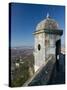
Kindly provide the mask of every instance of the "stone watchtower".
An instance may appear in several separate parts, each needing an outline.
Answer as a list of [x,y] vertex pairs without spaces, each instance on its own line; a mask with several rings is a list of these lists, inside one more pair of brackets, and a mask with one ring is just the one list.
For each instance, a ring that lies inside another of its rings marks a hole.
[[36,31],[33,33],[35,38],[33,39],[35,39],[34,48],[34,55],[35,65],[34,66],[35,72],[43,65],[47,63],[49,60],[49,59],[51,56],[52,54],[54,56],[56,61],[60,60],[59,59],[59,55],[61,47],[61,35],[63,34],[63,30],[60,30],[59,27],[58,23],[48,15],[47,15],[46,19],[43,20],[39,23],[38,24],[36,28]]

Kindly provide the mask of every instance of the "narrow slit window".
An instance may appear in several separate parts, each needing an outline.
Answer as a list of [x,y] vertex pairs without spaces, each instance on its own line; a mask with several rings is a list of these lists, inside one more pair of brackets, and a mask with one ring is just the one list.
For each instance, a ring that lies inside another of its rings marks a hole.
[[40,52],[41,47],[39,43],[38,45],[38,49]]

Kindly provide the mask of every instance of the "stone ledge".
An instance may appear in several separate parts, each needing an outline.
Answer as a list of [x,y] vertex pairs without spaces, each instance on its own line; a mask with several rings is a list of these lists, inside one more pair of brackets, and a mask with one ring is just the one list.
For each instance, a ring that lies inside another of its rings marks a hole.
[[52,29],[42,29],[44,30],[39,30],[34,32],[33,35],[43,33],[54,34],[58,35],[62,35],[63,34],[63,30],[61,30],[57,29],[59,30],[54,29],[56,30]]

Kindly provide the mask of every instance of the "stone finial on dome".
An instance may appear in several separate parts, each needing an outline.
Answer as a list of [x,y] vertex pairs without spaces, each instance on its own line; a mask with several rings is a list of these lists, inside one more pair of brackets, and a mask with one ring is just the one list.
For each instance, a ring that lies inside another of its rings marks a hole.
[[49,14],[48,12],[46,17],[49,18],[50,18]]

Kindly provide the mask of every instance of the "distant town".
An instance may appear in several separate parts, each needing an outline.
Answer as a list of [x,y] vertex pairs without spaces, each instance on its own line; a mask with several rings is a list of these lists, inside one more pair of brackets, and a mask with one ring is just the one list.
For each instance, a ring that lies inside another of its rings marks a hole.
[[[29,80],[30,75],[29,77],[28,72],[29,70],[28,69],[31,64],[32,69],[33,68],[34,62],[33,49],[33,47],[31,46],[26,47],[28,46],[23,46],[21,47],[15,47],[11,48],[11,86],[21,86],[28,78]],[[21,81],[20,82],[20,80],[21,80]]]

